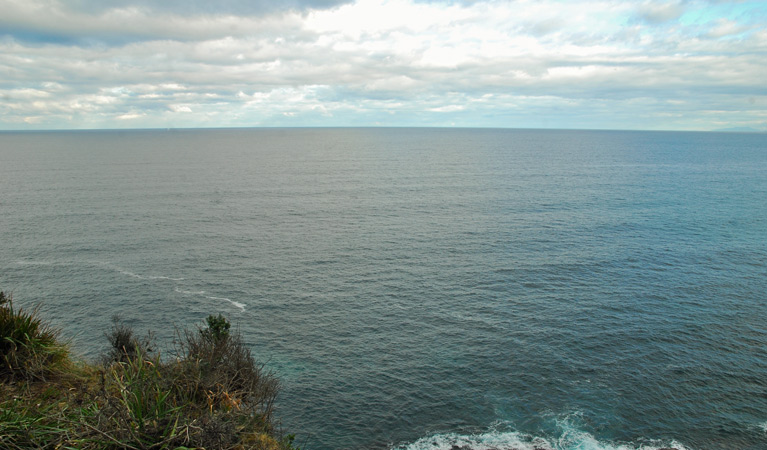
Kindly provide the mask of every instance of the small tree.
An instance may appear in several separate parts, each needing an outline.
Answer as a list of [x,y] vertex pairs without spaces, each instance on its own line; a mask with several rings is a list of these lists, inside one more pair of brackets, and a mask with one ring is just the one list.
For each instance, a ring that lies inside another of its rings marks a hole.
[[206,318],[207,328],[200,331],[203,337],[214,342],[218,342],[227,339],[229,336],[229,331],[231,327],[230,323],[220,312],[217,316],[211,315]]

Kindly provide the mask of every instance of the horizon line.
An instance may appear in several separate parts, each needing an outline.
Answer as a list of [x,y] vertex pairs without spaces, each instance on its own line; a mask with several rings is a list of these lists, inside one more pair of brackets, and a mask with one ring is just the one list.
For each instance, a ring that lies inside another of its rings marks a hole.
[[666,132],[699,133],[724,133],[767,134],[767,129],[761,130],[748,127],[733,127],[707,130],[663,129],[598,128],[554,128],[478,126],[407,126],[385,125],[369,125],[359,126],[349,125],[347,126],[222,126],[200,127],[148,127],[126,128],[51,128],[29,129],[0,129],[0,133],[66,132],[120,131],[181,131],[204,130],[225,130],[290,129],[417,129],[496,130],[563,131],[605,131],[628,132]]

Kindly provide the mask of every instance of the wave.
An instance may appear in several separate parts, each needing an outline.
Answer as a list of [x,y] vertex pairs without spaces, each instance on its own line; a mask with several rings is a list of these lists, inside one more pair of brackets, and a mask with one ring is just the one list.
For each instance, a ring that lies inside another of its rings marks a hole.
[[529,437],[517,432],[489,432],[484,434],[468,435],[463,435],[452,433],[438,434],[420,439],[412,443],[395,447],[394,450],[545,450],[553,448],[546,441],[538,438],[529,439]]
[[598,439],[589,433],[575,429],[563,429],[560,436],[550,438],[538,437],[515,431],[496,431],[492,430],[484,433],[470,435],[453,433],[436,434],[431,436],[422,438],[414,442],[394,447],[390,450],[690,450],[681,443],[674,441],[667,442],[657,441],[649,441],[643,444],[617,443]]

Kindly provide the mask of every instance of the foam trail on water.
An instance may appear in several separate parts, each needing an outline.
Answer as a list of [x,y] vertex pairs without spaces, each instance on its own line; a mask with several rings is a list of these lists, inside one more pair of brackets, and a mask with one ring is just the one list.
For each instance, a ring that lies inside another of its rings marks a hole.
[[107,266],[120,273],[127,276],[143,280],[161,280],[178,281],[182,281],[185,279],[181,277],[172,277],[157,275],[143,275],[137,274],[128,270],[112,264],[108,263],[99,263],[106,266]]
[[144,278],[134,273],[125,270],[115,269],[122,274],[132,277],[140,279],[142,279]]
[[119,272],[125,275],[139,279],[146,280],[162,280],[179,281],[183,281],[185,278],[176,278],[164,276],[141,275],[119,268],[114,268]]
[[214,300],[221,300],[229,302],[238,308],[244,312],[246,304],[232,300],[228,298],[204,295],[205,291],[204,290],[200,291],[191,291],[183,290],[175,287],[175,292],[186,295],[192,295],[201,296],[207,299]]
[[202,295],[206,292],[204,290],[202,291],[191,291],[183,290],[178,288],[174,288],[175,292],[187,295]]
[[246,310],[245,309],[245,304],[231,300],[232,299],[222,297],[206,296],[204,297],[209,299],[216,300],[222,300],[227,301],[231,303],[242,311]]
[[146,276],[143,278],[153,280],[163,280],[178,281],[182,281],[185,279],[183,278],[178,278],[163,276]]

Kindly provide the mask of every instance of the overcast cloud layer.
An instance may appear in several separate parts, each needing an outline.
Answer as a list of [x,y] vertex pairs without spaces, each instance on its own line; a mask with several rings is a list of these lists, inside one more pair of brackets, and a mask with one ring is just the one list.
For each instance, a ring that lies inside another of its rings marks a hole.
[[218,2],[128,0],[109,2],[96,0],[0,0],[0,129],[288,126],[435,126],[703,130],[743,127],[767,131],[767,6],[764,1],[723,2],[709,1],[515,1],[295,0],[285,2],[233,0]]

